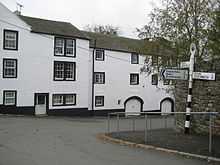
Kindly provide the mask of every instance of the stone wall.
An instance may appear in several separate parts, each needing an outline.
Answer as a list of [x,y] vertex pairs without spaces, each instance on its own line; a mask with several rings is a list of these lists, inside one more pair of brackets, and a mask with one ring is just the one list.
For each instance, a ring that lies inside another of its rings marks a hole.
[[[206,72],[215,72],[216,74],[216,81],[214,81],[194,80],[193,85],[192,111],[195,112],[206,112],[215,111],[220,113],[220,59],[210,62],[204,62],[199,64],[201,65],[196,65],[195,67],[195,71]],[[175,90],[174,92],[176,104],[175,105],[175,110],[185,112],[186,110],[186,103],[188,88],[188,82],[186,81],[177,81],[175,86]],[[209,122],[209,116],[207,115],[191,115],[191,131],[198,133],[206,133],[210,130],[208,128]],[[218,115],[214,120],[214,126],[218,126],[212,130],[216,133],[214,134],[220,134],[220,115]],[[184,127],[185,117],[182,115],[176,115],[177,121],[178,121],[178,125],[182,128]]]

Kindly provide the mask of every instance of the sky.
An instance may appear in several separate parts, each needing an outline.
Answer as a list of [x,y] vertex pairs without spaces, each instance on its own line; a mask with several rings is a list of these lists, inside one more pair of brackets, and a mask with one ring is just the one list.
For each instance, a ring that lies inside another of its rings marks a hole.
[[12,11],[16,11],[16,2],[17,2],[23,5],[22,11],[22,15],[30,16],[35,17],[60,21],[65,21],[70,22],[78,28],[83,29],[87,24],[94,25],[92,24],[111,25],[116,26],[120,28],[120,35],[133,38],[137,38],[136,28],[140,28],[147,23],[148,19],[148,15],[153,8],[159,5],[159,0],[0,0],[4,5]]

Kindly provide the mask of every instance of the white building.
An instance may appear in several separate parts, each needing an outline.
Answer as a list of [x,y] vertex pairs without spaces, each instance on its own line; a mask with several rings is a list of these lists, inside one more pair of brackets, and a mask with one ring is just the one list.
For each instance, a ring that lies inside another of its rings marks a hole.
[[0,113],[33,114],[66,115],[75,115],[106,114],[107,112],[122,111],[152,111],[159,110],[163,107],[168,110],[173,110],[173,103],[171,94],[167,93],[163,90],[159,90],[156,86],[151,84],[151,77],[140,73],[140,68],[144,62],[145,56],[137,54],[136,52],[129,44],[137,44],[139,40],[130,39],[118,37],[113,37],[82,32],[70,23],[47,20],[23,16],[19,16],[13,13],[0,3],[0,88]]

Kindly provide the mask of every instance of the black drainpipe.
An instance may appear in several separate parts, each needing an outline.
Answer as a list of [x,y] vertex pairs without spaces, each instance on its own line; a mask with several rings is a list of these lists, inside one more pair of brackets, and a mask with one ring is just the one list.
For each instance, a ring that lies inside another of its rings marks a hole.
[[94,45],[92,59],[92,112],[93,110],[92,115],[94,115],[94,59],[95,55],[96,43],[96,38],[94,41]]

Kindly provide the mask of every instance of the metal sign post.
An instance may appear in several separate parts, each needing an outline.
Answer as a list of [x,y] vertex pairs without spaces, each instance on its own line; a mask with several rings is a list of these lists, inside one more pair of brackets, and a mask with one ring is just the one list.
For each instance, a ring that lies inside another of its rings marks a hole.
[[194,61],[196,50],[196,46],[193,42],[190,46],[190,54],[191,52],[190,59],[189,75],[189,79],[188,94],[187,99],[186,114],[185,129],[185,134],[189,134],[190,120],[190,114],[192,107],[192,93],[193,77],[194,65]]

